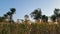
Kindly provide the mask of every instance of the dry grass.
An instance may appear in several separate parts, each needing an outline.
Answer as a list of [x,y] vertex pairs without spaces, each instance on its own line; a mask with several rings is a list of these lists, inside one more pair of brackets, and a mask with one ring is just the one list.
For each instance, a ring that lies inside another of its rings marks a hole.
[[39,25],[39,22],[35,23],[33,23],[29,24],[28,22],[20,23],[8,23],[2,22],[4,23],[0,23],[0,34],[60,34],[60,24],[54,24],[44,23],[40,23]]

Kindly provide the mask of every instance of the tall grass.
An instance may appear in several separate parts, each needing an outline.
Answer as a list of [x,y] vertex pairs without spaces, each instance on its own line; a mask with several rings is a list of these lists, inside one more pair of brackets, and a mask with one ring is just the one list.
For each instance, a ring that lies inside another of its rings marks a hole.
[[[43,23],[41,23],[40,24],[37,22],[37,23],[31,23],[30,25],[28,22],[26,23],[25,21],[24,23],[5,23],[5,22],[4,23],[0,23],[0,34],[60,34],[60,24],[49,24],[49,23],[45,23],[43,24]],[[27,23],[28,23],[28,24]],[[38,24],[37,24],[38,23]]]

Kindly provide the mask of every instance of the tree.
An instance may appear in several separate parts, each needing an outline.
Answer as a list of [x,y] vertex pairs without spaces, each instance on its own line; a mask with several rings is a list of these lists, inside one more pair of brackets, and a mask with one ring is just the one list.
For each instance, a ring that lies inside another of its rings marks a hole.
[[55,8],[54,13],[54,15],[58,16],[56,15],[60,14],[60,9]]
[[37,10],[39,9],[35,9],[34,12],[31,13],[31,18],[32,16],[35,20],[39,20],[41,17],[41,12],[42,14],[41,9]]
[[53,15],[52,14],[51,19],[53,22],[56,22],[56,17],[57,16]]
[[27,15],[24,16],[25,20],[26,25],[29,21],[29,16]]
[[10,10],[12,15],[13,14],[14,14],[16,10],[15,8],[11,8]]
[[43,22],[48,22],[48,17],[46,15],[42,15],[42,17],[41,18]]
[[9,12],[7,12],[7,14],[9,17],[9,22],[14,22],[12,18],[14,13],[15,13],[16,9],[15,8],[11,8]]
[[29,16],[27,15],[24,16],[26,21],[27,19],[28,21]]
[[15,14],[16,9],[15,8],[11,8],[10,11],[8,11],[5,15],[4,13],[3,17],[0,17],[0,21],[1,21],[8,18],[9,22],[14,22],[12,19],[14,12]]
[[55,8],[54,12],[55,18],[55,20],[56,18],[58,23],[60,20],[60,9],[59,8]]
[[16,9],[15,8],[11,8],[10,11],[11,11],[10,14],[10,22],[14,22],[12,18],[14,13],[15,13]]
[[7,12],[9,23],[11,20],[11,12]]
[[6,19],[8,15],[6,14],[5,13],[3,17],[5,17],[5,19]]

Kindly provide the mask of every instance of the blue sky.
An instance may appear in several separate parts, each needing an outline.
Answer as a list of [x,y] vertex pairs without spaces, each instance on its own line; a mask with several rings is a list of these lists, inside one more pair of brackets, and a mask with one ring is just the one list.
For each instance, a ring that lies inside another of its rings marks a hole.
[[24,19],[24,15],[27,14],[29,15],[31,12],[38,8],[41,8],[42,12],[42,14],[44,14],[48,16],[51,16],[53,14],[54,8],[60,8],[60,0],[0,0],[0,16],[4,16],[2,15],[9,11],[10,8],[16,8],[16,14],[14,14],[13,19],[16,20],[19,18],[20,19]]

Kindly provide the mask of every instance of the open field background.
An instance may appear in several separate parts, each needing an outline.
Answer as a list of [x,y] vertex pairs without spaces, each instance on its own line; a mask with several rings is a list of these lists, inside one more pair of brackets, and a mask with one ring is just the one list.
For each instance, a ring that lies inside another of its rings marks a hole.
[[[32,22],[31,23],[32,19],[30,22],[29,15],[26,14],[24,17],[24,19],[17,19],[17,21],[16,23],[13,19],[13,16],[16,10],[15,8],[11,8],[10,11],[9,11],[6,13],[2,15],[4,16],[0,16],[0,34],[60,34],[60,9],[56,8],[54,10],[54,14],[50,16],[42,15],[42,12],[40,8],[36,9],[32,12],[30,14],[31,18],[32,18],[36,21]],[[51,21],[49,23],[48,19],[49,20]],[[51,19],[49,19],[49,18],[50,18]],[[21,21],[21,22],[20,23],[20,21]],[[55,23],[56,22],[58,23]]]

